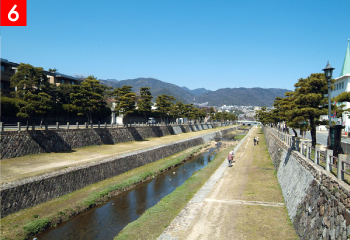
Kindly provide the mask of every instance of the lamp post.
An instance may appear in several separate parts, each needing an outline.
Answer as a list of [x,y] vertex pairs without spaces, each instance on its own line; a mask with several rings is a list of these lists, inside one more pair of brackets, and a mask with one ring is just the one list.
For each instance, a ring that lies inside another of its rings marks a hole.
[[328,88],[328,110],[329,128],[329,134],[328,143],[327,143],[329,148],[331,145],[330,140],[331,142],[331,138],[330,134],[331,128],[330,128],[332,124],[331,123],[331,81],[332,75],[334,68],[332,68],[328,61],[327,64],[325,68],[322,70],[325,72],[325,76],[327,80]]

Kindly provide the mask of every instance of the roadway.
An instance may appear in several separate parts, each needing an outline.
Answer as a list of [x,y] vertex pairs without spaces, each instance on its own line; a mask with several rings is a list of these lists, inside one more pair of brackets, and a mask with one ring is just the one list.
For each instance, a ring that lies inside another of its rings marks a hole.
[[[317,143],[322,145],[327,146],[328,131],[317,131],[316,134],[316,141]],[[307,139],[312,140],[310,131],[307,131],[305,137]],[[344,137],[343,136],[341,141],[346,143],[350,143],[350,139]],[[297,131],[299,135],[299,130],[297,130]],[[290,133],[293,133],[293,131],[290,131]]]

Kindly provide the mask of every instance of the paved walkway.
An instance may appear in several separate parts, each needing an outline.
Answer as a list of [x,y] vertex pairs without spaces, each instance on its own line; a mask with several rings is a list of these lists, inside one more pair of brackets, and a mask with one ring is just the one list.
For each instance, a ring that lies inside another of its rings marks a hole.
[[[244,141],[236,149],[235,162],[232,168],[227,168],[227,159],[201,189],[192,199],[168,227],[159,238],[159,240],[182,239],[298,239],[296,234],[288,217],[281,191],[268,153],[264,137],[260,127],[254,127]],[[253,137],[259,137],[259,145],[254,146]]]

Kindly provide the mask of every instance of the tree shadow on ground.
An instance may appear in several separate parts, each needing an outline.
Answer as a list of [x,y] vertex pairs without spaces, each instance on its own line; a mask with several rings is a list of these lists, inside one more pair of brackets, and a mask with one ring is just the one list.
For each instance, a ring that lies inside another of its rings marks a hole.
[[134,140],[137,141],[144,141],[143,137],[141,135],[135,127],[129,127],[127,128],[130,134],[132,135]]
[[112,145],[116,144],[114,142],[113,137],[108,129],[94,129],[95,132],[99,137],[103,143],[103,144],[108,145]]
[[180,126],[182,133],[186,133],[187,131],[184,126],[185,125],[180,125]]
[[166,126],[168,130],[171,135],[176,135],[176,134],[172,126]]
[[70,145],[57,133],[58,132],[53,130],[47,131],[38,131],[33,130],[35,131],[28,131],[28,135],[39,145],[41,149],[48,153],[53,152],[68,151],[72,151],[72,149]]
[[156,137],[160,137],[164,136],[163,130],[162,132],[159,126],[152,126],[151,129],[153,132],[155,136]]

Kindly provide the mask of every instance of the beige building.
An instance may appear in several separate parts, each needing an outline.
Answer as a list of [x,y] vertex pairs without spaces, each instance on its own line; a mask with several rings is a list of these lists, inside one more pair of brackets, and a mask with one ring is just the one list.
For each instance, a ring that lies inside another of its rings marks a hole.
[[[1,58],[1,94],[5,96],[11,97],[10,92],[15,91],[15,89],[11,88],[10,85],[10,78],[16,73],[17,67],[20,65],[17,63],[11,62],[6,59]],[[73,85],[79,85],[82,80],[79,79],[75,77],[56,72],[54,72],[44,71],[44,72],[47,76],[50,83],[52,84],[56,84],[57,86],[65,83]]]
[[52,84],[56,84],[58,86],[65,83],[73,85],[79,85],[82,80],[79,79],[75,77],[59,73],[60,72],[47,72],[45,71],[46,74],[50,83]]

